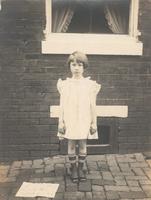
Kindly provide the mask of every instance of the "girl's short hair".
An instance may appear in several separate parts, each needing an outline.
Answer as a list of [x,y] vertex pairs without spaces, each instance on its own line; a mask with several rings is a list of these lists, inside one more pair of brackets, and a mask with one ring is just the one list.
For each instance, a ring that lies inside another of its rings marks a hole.
[[67,60],[67,64],[69,68],[70,67],[70,63],[74,61],[83,63],[84,68],[87,68],[88,66],[88,60],[87,55],[81,52],[77,51],[76,51],[71,54],[70,55]]

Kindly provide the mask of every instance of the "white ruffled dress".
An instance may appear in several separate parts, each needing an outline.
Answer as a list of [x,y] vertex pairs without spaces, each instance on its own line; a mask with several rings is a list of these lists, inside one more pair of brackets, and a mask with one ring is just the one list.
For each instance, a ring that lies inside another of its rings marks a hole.
[[59,79],[57,85],[58,90],[60,94],[60,114],[62,111],[66,130],[64,135],[58,133],[58,137],[76,140],[87,139],[97,139],[98,135],[97,131],[92,136],[90,133],[90,128],[92,119],[91,104],[91,98],[92,94],[95,99],[101,87],[101,85],[100,85],[94,81],[90,80],[90,77],[86,77],[88,78],[84,78],[78,79],[68,78],[64,80]]

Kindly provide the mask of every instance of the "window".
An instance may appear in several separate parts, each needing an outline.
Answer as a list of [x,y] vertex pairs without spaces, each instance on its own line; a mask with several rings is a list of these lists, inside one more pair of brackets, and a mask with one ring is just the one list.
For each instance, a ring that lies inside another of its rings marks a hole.
[[88,54],[96,54],[119,55],[142,55],[142,43],[138,39],[139,32],[137,28],[138,20],[138,10],[139,0],[107,0],[109,1],[101,0],[70,0],[66,0],[62,1],[58,0],[46,0],[46,20],[45,41],[42,42],[42,53],[57,53],[61,54],[70,53],[76,50],[80,50]]
[[103,1],[96,1],[95,3],[90,1],[84,1],[86,0],[80,1],[65,1],[52,0],[52,26],[51,28],[53,33],[88,33],[92,34],[93,33],[105,33],[124,34],[128,34],[129,11],[130,4],[130,0],[126,0],[122,1],[121,0],[117,0],[113,2],[113,0]]

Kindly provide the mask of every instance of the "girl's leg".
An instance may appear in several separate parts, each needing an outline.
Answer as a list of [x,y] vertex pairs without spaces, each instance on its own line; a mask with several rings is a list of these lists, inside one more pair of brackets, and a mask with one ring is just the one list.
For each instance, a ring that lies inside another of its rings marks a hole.
[[81,181],[85,181],[86,180],[86,176],[83,170],[83,167],[86,159],[87,151],[87,145],[86,147],[87,141],[85,140],[79,140],[79,149],[78,164],[78,168],[79,178]]
[[80,156],[84,158],[85,157],[86,159],[87,151],[87,140],[85,139],[81,140],[79,140],[79,156],[82,155]]
[[69,161],[73,163],[76,162],[76,140],[68,140],[68,151]]
[[78,176],[76,164],[76,140],[68,140],[68,153],[69,161],[71,164],[71,178],[73,182],[77,182],[78,180]]

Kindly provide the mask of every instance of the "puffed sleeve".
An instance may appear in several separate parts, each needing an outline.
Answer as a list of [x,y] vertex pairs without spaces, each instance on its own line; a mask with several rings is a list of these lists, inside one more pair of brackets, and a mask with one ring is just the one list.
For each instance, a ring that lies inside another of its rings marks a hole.
[[91,87],[91,94],[95,96],[98,94],[101,88],[101,84],[96,83],[96,81],[93,81]]
[[63,83],[62,79],[58,79],[57,86],[57,88],[60,94],[62,94],[63,88]]

